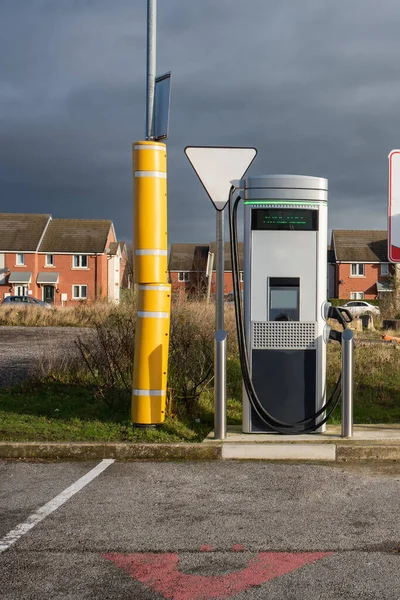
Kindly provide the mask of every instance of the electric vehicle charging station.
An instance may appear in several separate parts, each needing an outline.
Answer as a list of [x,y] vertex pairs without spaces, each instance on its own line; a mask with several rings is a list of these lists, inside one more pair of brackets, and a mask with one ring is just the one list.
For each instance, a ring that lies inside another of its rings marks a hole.
[[[326,325],[323,312],[326,308],[327,270],[327,216],[328,182],[324,178],[284,175],[251,177],[244,180],[244,303],[246,330],[246,340],[250,361],[251,376],[259,399],[277,419],[294,422],[309,418],[325,404],[326,356]],[[265,426],[252,408],[245,391],[243,401],[243,432],[265,431]]]
[[[325,178],[294,175],[265,175],[233,182],[230,198],[230,220],[232,259],[239,347],[244,384],[243,399],[243,433],[281,432],[287,433],[324,432],[326,421],[337,405],[340,397],[340,376],[330,400],[326,401],[326,346],[330,338],[341,342],[341,333],[332,331],[326,322],[326,318],[335,318],[345,327],[352,317],[347,313],[331,306],[327,301],[327,218],[328,182]],[[237,205],[242,198],[244,205],[244,310],[241,312],[238,277],[237,236]],[[235,186],[239,194],[233,206],[233,193]]]

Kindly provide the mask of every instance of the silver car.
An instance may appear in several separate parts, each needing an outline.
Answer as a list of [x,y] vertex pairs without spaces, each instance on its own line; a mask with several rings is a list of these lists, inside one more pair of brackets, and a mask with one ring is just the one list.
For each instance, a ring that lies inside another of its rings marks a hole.
[[351,300],[342,306],[347,309],[353,316],[359,316],[365,314],[380,315],[379,307],[373,305],[365,301],[361,300]]
[[34,306],[46,308],[52,308],[50,304],[46,302],[41,301],[33,297],[29,296],[9,296],[3,299],[2,305],[6,304],[5,305],[9,304],[17,306]]

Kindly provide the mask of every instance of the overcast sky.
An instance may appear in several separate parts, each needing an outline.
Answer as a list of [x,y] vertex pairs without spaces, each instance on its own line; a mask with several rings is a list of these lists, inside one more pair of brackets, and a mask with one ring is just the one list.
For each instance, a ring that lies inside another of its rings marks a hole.
[[[259,152],[250,174],[295,173],[329,178],[329,228],[386,228],[387,198],[387,154],[400,146],[400,1],[392,0],[158,0],[157,73],[173,71],[170,134],[168,141],[169,242],[208,242],[215,238],[215,212],[183,153],[185,145],[256,146]],[[132,228],[132,194],[131,143],[145,138],[146,0],[0,0],[0,212],[50,213],[55,217],[113,219],[119,239],[130,240]]]

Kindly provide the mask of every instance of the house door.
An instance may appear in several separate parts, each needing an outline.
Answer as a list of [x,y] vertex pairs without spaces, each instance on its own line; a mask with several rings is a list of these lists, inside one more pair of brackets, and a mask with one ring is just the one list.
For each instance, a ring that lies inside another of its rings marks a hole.
[[27,295],[27,287],[21,285],[17,285],[14,289],[15,289],[15,295],[19,296],[23,296]]
[[44,285],[43,288],[43,301],[50,303],[54,303],[54,293],[55,289],[53,285]]

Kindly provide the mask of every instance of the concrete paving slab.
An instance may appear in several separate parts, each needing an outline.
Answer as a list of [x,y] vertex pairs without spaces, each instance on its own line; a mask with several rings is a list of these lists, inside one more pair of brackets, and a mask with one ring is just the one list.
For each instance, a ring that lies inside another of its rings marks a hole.
[[[287,444],[291,443],[302,444],[321,444],[328,443],[335,444],[339,442],[342,444],[349,444],[369,442],[370,443],[387,443],[400,444],[400,424],[367,424],[365,425],[354,425],[354,434],[352,438],[341,438],[341,425],[328,425],[325,432],[297,435],[286,435],[270,433],[250,434],[242,432],[241,426],[228,426],[227,435],[226,439],[222,440],[223,444],[232,443],[276,444],[280,443]],[[214,432],[210,432],[204,441],[211,442],[220,442],[214,438]]]
[[306,461],[336,461],[336,446],[332,444],[317,444],[293,443],[289,444],[281,443],[225,443],[222,447],[222,458],[227,459],[268,460],[283,460]]

